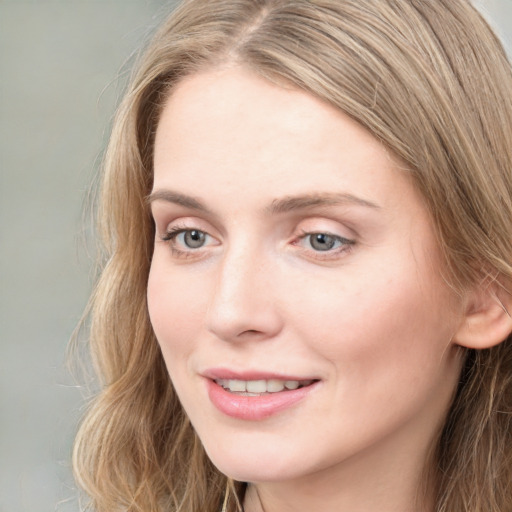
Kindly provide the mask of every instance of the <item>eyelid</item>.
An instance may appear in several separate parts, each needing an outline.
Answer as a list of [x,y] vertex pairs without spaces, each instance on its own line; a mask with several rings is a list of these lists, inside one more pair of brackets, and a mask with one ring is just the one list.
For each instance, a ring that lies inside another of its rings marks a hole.
[[320,229],[310,230],[301,229],[300,233],[299,238],[303,239],[311,235],[320,234],[327,235],[337,240],[342,241],[348,244],[354,244],[355,240],[339,234],[333,232],[329,230],[324,229]]
[[[354,239],[350,239],[344,236],[333,233],[327,230],[314,230],[310,231],[302,230],[298,238],[299,240],[303,240],[310,236],[315,235],[326,235],[346,245],[353,245],[356,243]],[[321,250],[317,252],[322,252]]]
[[[295,238],[292,244],[297,247],[297,249],[303,257],[314,262],[320,263],[324,262],[327,263],[331,262],[333,263],[347,256],[353,249],[356,242],[355,240],[346,238],[342,236],[331,233],[325,230],[318,230],[309,232],[303,231],[301,235]],[[320,250],[316,250],[312,247],[306,247],[302,245],[302,242],[311,236],[317,234],[324,234],[334,238],[341,245],[331,248],[324,251]]]
[[[177,259],[183,259],[192,258],[196,260],[201,259],[206,256],[209,249],[220,244],[219,240],[214,229],[210,225],[199,218],[193,217],[185,217],[183,218],[177,218],[170,221],[160,222],[160,229],[157,228],[157,234],[160,241],[166,245],[172,256]],[[194,231],[206,234],[206,244],[196,248],[192,247],[188,247],[178,240],[181,234]]]
[[177,216],[163,215],[160,217],[154,216],[154,219],[156,231],[161,237],[166,235],[170,232],[181,230],[185,231],[190,230],[195,230],[204,232],[217,239],[218,239],[217,230],[213,228],[211,224],[200,217],[192,216]]
[[[290,244],[295,247],[297,251],[307,259],[317,262],[334,262],[347,256],[349,252],[352,252],[359,238],[354,229],[350,226],[340,220],[320,215],[301,219],[296,227]],[[330,248],[325,247],[325,250],[313,247],[311,238],[308,242],[308,237],[321,234],[326,235],[335,239],[334,247]]]

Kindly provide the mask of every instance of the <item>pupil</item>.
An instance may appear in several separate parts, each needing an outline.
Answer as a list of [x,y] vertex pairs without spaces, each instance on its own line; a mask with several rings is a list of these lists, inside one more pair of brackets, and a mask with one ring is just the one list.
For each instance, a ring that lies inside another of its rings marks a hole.
[[335,243],[335,239],[331,236],[326,234],[320,233],[313,235],[311,243],[312,247],[317,250],[322,251],[326,251],[332,249]]
[[197,248],[201,247],[204,243],[205,238],[205,234],[203,232],[196,230],[192,230],[185,233],[185,242],[188,247],[193,248]]

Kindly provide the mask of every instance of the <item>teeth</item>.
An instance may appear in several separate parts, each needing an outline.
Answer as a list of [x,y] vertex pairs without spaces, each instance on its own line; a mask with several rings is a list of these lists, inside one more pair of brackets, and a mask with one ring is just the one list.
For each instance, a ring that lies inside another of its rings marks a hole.
[[285,387],[285,383],[283,381],[277,380],[268,380],[266,385],[268,393],[269,392],[278,392],[282,391]]
[[232,379],[217,379],[216,383],[228,391],[248,396],[257,396],[263,393],[271,393],[280,392],[284,390],[294,390],[312,384],[312,380],[297,381],[291,380],[285,381],[276,379],[247,381]]
[[267,384],[265,380],[258,380],[254,381],[248,381],[247,380],[246,387],[247,392],[252,393],[262,393],[267,392]]
[[243,392],[247,391],[246,386],[246,382],[241,380],[229,380],[228,382],[228,386],[231,391],[238,392]]

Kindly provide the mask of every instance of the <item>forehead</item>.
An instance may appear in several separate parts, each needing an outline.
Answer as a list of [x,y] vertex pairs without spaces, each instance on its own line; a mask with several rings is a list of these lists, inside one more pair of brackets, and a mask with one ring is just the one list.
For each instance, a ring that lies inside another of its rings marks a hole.
[[211,200],[218,196],[232,204],[238,200],[261,198],[269,202],[282,195],[301,195],[313,192],[348,193],[374,203],[391,200],[399,186],[410,194],[411,184],[403,172],[399,172],[400,162],[384,145],[357,123],[334,107],[298,89],[281,87],[268,82],[241,68],[212,71],[191,76],[179,84],[166,103],[157,129],[154,158],[155,188],[173,188],[192,196],[204,193],[209,194]]

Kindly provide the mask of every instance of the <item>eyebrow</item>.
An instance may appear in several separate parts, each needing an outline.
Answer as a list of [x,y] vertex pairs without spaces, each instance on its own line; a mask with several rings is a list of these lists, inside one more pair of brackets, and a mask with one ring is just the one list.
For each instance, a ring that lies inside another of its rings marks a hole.
[[313,193],[304,195],[292,196],[288,196],[281,199],[275,199],[267,209],[272,214],[286,213],[292,211],[308,209],[317,207],[334,206],[355,205],[375,209],[380,209],[380,206],[368,200],[346,193]]
[[166,189],[160,189],[151,193],[147,198],[147,203],[150,204],[157,200],[168,202],[205,213],[211,214],[212,212],[197,198],[174,191]]
[[[300,210],[305,210],[319,207],[353,205],[380,210],[380,206],[368,200],[346,193],[313,193],[304,195],[288,196],[273,200],[269,206],[265,208],[266,213],[273,214],[280,214]],[[167,189],[160,189],[151,193],[147,198],[148,205],[159,200],[168,202],[208,214],[214,213],[209,209],[197,198]]]

